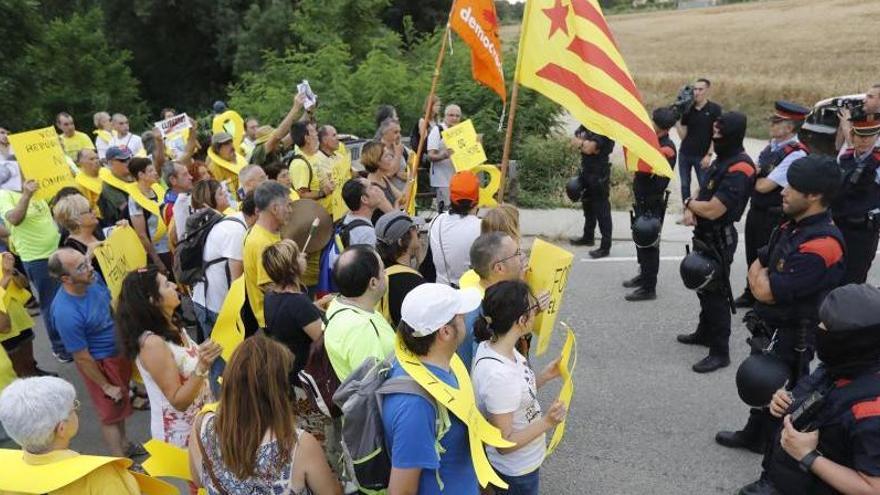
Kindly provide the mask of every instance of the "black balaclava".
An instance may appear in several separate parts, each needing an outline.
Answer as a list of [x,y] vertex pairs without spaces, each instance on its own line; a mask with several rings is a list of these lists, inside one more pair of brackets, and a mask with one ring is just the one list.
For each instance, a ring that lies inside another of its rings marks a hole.
[[852,284],[836,289],[828,294],[819,311],[819,316],[825,327],[816,331],[816,348],[817,356],[825,365],[831,375],[836,378],[852,378],[877,369],[880,362],[880,290],[867,284]]
[[722,138],[713,138],[714,150],[720,159],[724,159],[744,151],[743,142],[746,133],[747,119],[744,114],[737,112],[726,112],[716,121]]

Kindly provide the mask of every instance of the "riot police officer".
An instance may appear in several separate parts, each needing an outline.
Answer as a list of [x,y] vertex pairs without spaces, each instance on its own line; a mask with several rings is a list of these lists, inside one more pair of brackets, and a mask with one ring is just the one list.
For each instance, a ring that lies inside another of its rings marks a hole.
[[582,189],[581,200],[585,220],[583,236],[569,241],[574,245],[591,246],[595,244],[595,230],[597,222],[602,237],[600,247],[589,252],[591,258],[601,258],[609,255],[612,237],[612,224],[610,202],[610,170],[611,166],[609,157],[614,147],[614,141],[607,137],[594,132],[581,125],[576,131],[571,143],[581,152],[581,185]]
[[[787,185],[786,176],[789,165],[795,160],[807,155],[807,147],[798,141],[797,131],[809,112],[807,108],[785,101],[776,101],[774,107],[774,112],[769,119],[771,140],[758,157],[758,171],[745,226],[745,250],[747,266],[751,266],[757,256],[757,250],[766,245],[774,228],[778,226],[782,219],[782,189]],[[747,283],[744,293],[736,300],[736,307],[751,307],[755,301]]]
[[[729,340],[733,302],[730,286],[729,268],[736,250],[737,232],[733,224],[740,219],[752,190],[755,173],[754,164],[743,148],[747,122],[746,116],[738,112],[727,112],[714,123],[713,142],[717,157],[709,167],[705,188],[701,187],[696,198],[684,198],[684,224],[695,225],[693,245],[697,256],[706,257],[716,260],[717,271],[706,284],[696,287],[701,307],[698,327],[694,333],[677,335],[677,341],[686,344],[709,346],[709,355],[691,367],[695,372],[702,373],[710,372],[729,365]],[[689,265],[687,258],[682,263],[682,276],[688,286],[688,274],[684,271]]]
[[[628,301],[652,300],[656,298],[656,286],[659,267],[659,243],[668,197],[667,187],[670,182],[669,178],[646,172],[637,171],[634,175],[633,184],[634,205],[631,215],[633,239],[636,245],[640,273],[635,277],[622,283],[625,288],[636,288],[624,297]],[[668,130],[676,123],[676,114],[671,108],[658,108],[651,115],[657,135],[661,153],[666,157],[673,170],[676,162],[676,146],[669,137]]]
[[832,204],[832,211],[835,223],[840,227],[847,245],[847,262],[846,283],[864,283],[866,279],[877,250],[880,230],[880,147],[878,147],[878,135],[880,135],[880,113],[868,114],[861,112],[855,112],[850,119],[852,148],[848,149],[840,155],[838,161],[843,173],[843,185],[839,196]]
[[777,430],[762,463],[763,470],[760,479],[742,488],[739,495],[803,495],[841,493],[877,493],[880,488],[880,371],[880,311],[880,289],[865,285],[850,284],[830,292],[818,312],[822,324],[816,333],[816,352],[821,363],[813,373],[801,381],[791,392],[781,389],[774,394],[770,406],[771,415],[784,421],[782,428]]
[[[761,249],[749,269],[749,280],[756,303],[745,319],[753,337],[749,340],[753,353],[741,366],[741,371],[766,355],[783,364],[780,385],[787,382],[789,389],[794,387],[800,378],[808,374],[818,317],[818,308],[827,293],[841,284],[845,271],[843,236],[833,222],[828,207],[840,186],[840,171],[833,158],[820,156],[806,156],[793,162],[787,172],[787,185],[782,194],[782,208],[787,221],[774,230],[768,245]],[[746,448],[761,454],[778,426],[765,408],[770,399],[769,394],[752,407],[747,425],[740,432],[722,431],[716,435],[716,441],[725,447]],[[742,383],[738,372],[738,386],[743,397],[747,395],[741,389],[753,387],[755,383]],[[755,374],[750,380],[761,381],[768,377]]]

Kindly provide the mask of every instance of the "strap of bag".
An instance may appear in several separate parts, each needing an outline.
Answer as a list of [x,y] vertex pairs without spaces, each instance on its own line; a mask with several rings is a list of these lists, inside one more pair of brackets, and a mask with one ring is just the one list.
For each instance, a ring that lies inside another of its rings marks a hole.
[[200,414],[195,419],[194,425],[197,445],[202,458],[202,463],[206,468],[214,486],[221,495],[228,495],[228,493],[223,487],[215,474],[212,461],[205,451],[201,436],[201,428],[203,421],[207,420],[207,414]]

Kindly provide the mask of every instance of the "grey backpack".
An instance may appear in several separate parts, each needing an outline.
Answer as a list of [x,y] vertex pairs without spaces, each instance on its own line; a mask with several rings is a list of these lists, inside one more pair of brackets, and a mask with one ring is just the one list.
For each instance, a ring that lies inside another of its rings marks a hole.
[[382,395],[405,393],[421,396],[433,404],[437,410],[437,443],[449,427],[449,416],[445,407],[438,407],[433,398],[416,381],[406,374],[392,378],[388,378],[395,359],[393,355],[381,361],[376,358],[368,358],[343,381],[333,396],[333,401],[342,411],[342,443],[343,455],[347,471],[362,492],[367,493],[378,492],[388,487],[391,470],[391,457],[386,446],[382,417]]

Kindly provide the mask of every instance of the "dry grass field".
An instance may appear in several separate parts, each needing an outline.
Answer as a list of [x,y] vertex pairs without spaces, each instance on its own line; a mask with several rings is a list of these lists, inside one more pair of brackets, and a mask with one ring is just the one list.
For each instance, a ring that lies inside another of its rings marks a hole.
[[[609,16],[609,23],[648,108],[671,103],[681,85],[697,77],[706,77],[713,81],[713,99],[727,108],[745,111],[750,117],[750,135],[764,138],[766,126],[761,120],[775,99],[788,99],[808,106],[825,97],[860,92],[873,83],[880,81],[880,0],[781,0],[748,3],[714,8]],[[519,26],[506,26],[502,33],[507,40],[516,40]]]

